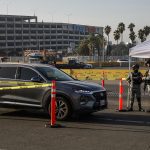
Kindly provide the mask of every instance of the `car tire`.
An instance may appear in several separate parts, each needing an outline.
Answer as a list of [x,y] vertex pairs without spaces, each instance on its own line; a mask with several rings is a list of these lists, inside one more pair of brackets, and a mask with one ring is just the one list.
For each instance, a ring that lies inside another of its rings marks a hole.
[[[72,111],[70,103],[69,103],[65,97],[60,96],[56,96],[56,119],[59,120],[66,120],[70,118],[72,114]],[[51,106],[50,107],[50,103],[51,102],[47,101],[48,107],[47,108],[47,112],[50,112]]]

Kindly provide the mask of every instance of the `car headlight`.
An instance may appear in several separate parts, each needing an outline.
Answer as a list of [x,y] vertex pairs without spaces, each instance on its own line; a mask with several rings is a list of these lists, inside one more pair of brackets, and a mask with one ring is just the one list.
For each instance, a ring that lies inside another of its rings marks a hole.
[[90,93],[92,91],[86,90],[73,90],[77,93],[81,93],[79,94],[86,93]]

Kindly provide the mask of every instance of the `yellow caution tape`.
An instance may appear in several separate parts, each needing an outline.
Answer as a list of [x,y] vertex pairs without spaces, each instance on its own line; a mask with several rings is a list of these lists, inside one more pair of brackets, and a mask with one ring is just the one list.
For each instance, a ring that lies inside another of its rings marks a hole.
[[17,84],[30,85],[40,85],[44,83],[31,82],[27,82],[17,81],[6,81],[2,80],[4,81],[0,81],[1,84],[16,84],[17,86]]
[[0,90],[10,90],[21,89],[25,89],[36,88],[47,87],[53,85],[51,84],[45,84],[41,85],[35,85],[25,86],[21,86],[7,87],[0,87]]

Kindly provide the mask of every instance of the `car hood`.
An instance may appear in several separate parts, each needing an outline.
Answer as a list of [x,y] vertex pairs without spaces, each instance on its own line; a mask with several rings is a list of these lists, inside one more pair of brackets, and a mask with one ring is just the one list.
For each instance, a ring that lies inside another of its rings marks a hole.
[[88,90],[93,91],[105,90],[105,88],[104,88],[100,85],[95,83],[84,81],[79,81],[75,80],[73,81],[61,81],[57,84],[62,84],[63,86],[67,86],[67,87],[79,89],[79,90],[84,89]]

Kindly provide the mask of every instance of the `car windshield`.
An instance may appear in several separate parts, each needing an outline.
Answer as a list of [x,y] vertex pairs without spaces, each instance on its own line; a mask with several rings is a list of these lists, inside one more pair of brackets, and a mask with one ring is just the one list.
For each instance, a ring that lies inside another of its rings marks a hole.
[[46,77],[47,80],[51,80],[62,81],[70,81],[74,80],[74,79],[62,71],[57,69],[58,68],[52,67],[36,67],[37,70],[45,77]]

